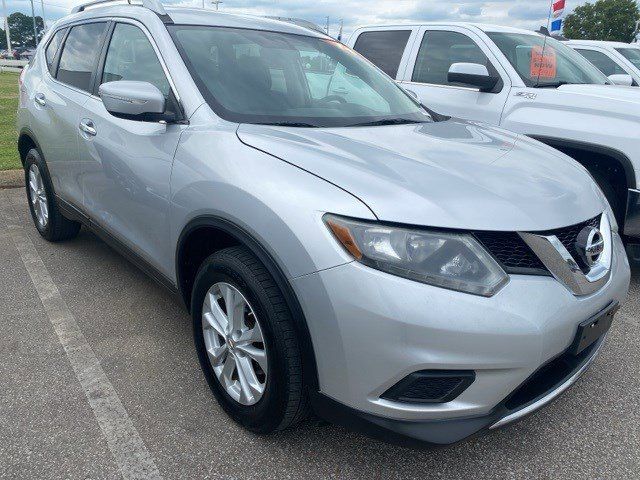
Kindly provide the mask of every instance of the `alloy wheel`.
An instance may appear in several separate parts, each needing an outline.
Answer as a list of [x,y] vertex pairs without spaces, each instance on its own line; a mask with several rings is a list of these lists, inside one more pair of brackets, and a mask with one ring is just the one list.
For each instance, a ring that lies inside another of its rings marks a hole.
[[268,367],[266,346],[260,324],[251,305],[237,288],[225,282],[220,282],[213,285],[206,294],[202,312],[202,327],[205,346],[211,366],[217,378],[230,397],[240,404],[248,406],[258,403],[264,394],[267,378]]
[[46,228],[49,218],[48,204],[46,191],[42,177],[38,167],[36,164],[31,164],[29,171],[29,182],[30,198],[37,221],[41,229]]

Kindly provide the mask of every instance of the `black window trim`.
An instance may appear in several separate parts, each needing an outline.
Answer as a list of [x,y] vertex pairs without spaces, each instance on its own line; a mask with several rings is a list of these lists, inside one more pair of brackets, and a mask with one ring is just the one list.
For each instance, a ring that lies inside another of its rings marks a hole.
[[171,76],[168,68],[153,38],[144,25],[135,19],[127,17],[111,17],[112,19],[108,27],[100,52],[98,61],[94,70],[94,75],[92,79],[92,88],[91,95],[99,99],[99,88],[103,74],[106,58],[115,28],[118,23],[131,25],[140,29],[149,41],[163,70],[166,79],[170,87],[170,99],[174,104],[177,116],[173,123],[187,123],[187,118],[179,94]]
[[[80,88],[66,83],[57,78],[60,60],[69,35],[72,29],[75,27],[87,24],[96,23],[105,23],[107,27],[103,33],[99,41],[101,50],[104,47],[105,35],[109,29],[110,20],[102,17],[97,17],[61,26],[60,29],[67,28],[63,41],[60,46],[56,55],[54,74],[50,74],[51,79],[57,83],[80,93],[90,96],[92,96],[92,92]],[[92,69],[92,74],[90,82],[90,86],[94,84],[95,79],[97,62],[94,62]]]
[[505,86],[505,82],[503,77],[492,61],[490,56],[481,47],[480,42],[471,37],[468,33],[449,29],[434,29],[426,26],[422,38],[418,33],[414,46],[417,42],[417,50],[415,53],[415,58],[412,58],[413,63],[413,67],[410,72],[410,80],[403,82],[409,84],[422,85],[445,88],[480,92],[480,88],[466,86],[437,84],[413,81],[413,77],[417,67],[420,50],[427,34],[431,32],[439,32],[456,33],[465,36],[479,48],[486,57],[489,65],[488,69],[490,74],[496,74],[500,80],[492,90],[484,93],[495,94],[500,94],[503,90]]

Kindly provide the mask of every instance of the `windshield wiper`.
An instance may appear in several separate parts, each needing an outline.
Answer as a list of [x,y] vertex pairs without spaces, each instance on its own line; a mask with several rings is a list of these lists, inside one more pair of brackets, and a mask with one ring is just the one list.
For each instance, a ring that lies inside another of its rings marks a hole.
[[283,121],[285,122],[273,122],[257,123],[258,125],[275,126],[293,127],[306,128],[319,128],[319,126],[317,125],[307,123],[299,122],[289,122]]
[[564,85],[567,85],[576,84],[571,82],[565,81],[557,81],[559,82],[547,83],[540,83],[533,85],[533,88],[557,88]]
[[352,127],[377,126],[399,125],[408,124],[412,124],[427,123],[424,121],[406,119],[396,118],[394,119],[386,119],[375,121],[360,123],[353,124],[347,126]]

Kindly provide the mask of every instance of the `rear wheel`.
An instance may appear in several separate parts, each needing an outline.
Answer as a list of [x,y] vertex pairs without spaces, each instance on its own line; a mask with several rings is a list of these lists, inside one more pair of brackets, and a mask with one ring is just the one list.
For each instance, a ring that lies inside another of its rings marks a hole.
[[307,401],[303,387],[302,358],[290,311],[280,290],[267,270],[251,252],[242,247],[232,247],[216,253],[205,260],[200,268],[195,281],[192,298],[192,310],[195,344],[203,371],[213,393],[226,412],[237,422],[249,430],[263,434],[285,429],[306,418],[308,411]]
[[76,237],[82,225],[64,217],[59,210],[55,197],[48,170],[45,162],[37,149],[33,148],[27,154],[25,158],[25,177],[26,189],[31,215],[38,232],[48,241],[55,242],[67,240]]

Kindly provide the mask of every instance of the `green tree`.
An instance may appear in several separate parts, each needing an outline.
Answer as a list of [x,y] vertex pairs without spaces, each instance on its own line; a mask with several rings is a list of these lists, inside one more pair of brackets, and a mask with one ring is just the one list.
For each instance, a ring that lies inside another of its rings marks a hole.
[[[18,47],[35,48],[37,42],[34,41],[33,17],[25,15],[19,12],[16,12],[9,15],[8,19],[12,45]],[[42,37],[44,30],[44,23],[42,17],[36,15],[36,27],[38,35],[38,40]]]
[[3,50],[7,48],[6,43],[6,36],[5,31],[4,29],[0,27],[0,50]]
[[631,42],[634,37],[636,26],[636,21],[640,19],[640,11],[635,0],[598,0],[594,3],[587,3],[576,8],[565,20],[563,31],[563,35],[570,39],[585,39],[594,40]]

